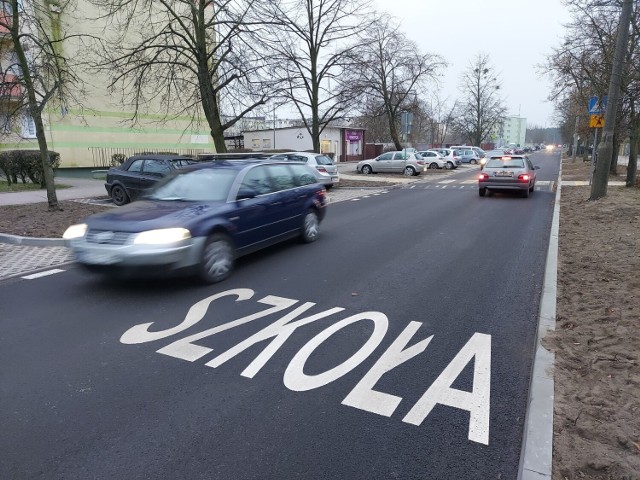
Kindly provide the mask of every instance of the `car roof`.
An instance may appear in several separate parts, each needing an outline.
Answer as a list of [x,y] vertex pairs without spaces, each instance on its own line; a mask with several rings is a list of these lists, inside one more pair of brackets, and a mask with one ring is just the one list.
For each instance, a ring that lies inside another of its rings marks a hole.
[[306,162],[295,162],[257,158],[255,159],[244,159],[222,160],[208,161],[190,165],[179,170],[182,172],[206,169],[230,169],[239,171],[249,166],[265,164],[273,164],[288,165],[295,164],[306,165]]
[[519,155],[521,154],[515,155],[494,155],[489,158],[494,159],[511,159],[513,158],[520,159],[529,158],[525,155]]
[[171,160],[175,159],[196,160],[191,157],[189,157],[177,154],[162,154],[146,153],[141,154],[135,154],[129,157],[129,159],[148,159]]

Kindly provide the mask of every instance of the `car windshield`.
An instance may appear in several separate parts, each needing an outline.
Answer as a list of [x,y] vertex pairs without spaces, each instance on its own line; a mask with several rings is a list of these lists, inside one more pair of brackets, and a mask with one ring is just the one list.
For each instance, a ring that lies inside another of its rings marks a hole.
[[328,156],[324,155],[319,155],[315,157],[315,158],[318,165],[332,165],[333,163],[331,159]]
[[485,168],[524,168],[524,163],[522,159],[490,159],[485,166]]
[[170,177],[167,181],[159,184],[150,194],[147,198],[156,200],[175,201],[226,201],[230,188],[236,176],[236,170],[220,169],[208,169],[196,170]]

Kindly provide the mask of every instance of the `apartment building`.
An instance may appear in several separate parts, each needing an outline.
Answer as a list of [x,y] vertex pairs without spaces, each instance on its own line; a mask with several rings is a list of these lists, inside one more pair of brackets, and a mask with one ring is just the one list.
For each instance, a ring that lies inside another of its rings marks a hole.
[[[163,116],[158,106],[139,113],[137,125],[133,126],[129,120],[133,115],[132,109],[122,108],[119,97],[107,91],[108,77],[88,71],[75,72],[83,81],[85,93],[76,106],[48,108],[43,112],[48,148],[61,154],[61,168],[80,167],[100,168],[109,165],[112,153],[124,153],[128,155],[143,151],[167,151],[182,153],[214,152],[215,148],[206,123],[193,126],[191,116],[176,115],[170,122],[162,122]],[[17,115],[15,110],[24,104],[23,88],[20,83],[20,76],[12,41],[7,29],[0,27],[0,150],[21,149],[38,149],[34,124],[24,107]],[[28,13],[31,6],[44,7],[50,16],[49,22],[55,39],[56,32],[64,31],[69,35],[96,35],[105,25],[103,20],[96,20],[95,7],[85,0],[67,3],[50,0],[23,0],[19,3]],[[64,40],[59,48],[68,59],[87,54],[76,40]],[[6,20],[9,13],[7,3],[0,3],[0,16]]]
[[511,144],[515,144],[517,146],[524,146],[527,127],[527,119],[519,116],[509,116],[504,118],[502,125],[500,137],[500,145],[503,146]]

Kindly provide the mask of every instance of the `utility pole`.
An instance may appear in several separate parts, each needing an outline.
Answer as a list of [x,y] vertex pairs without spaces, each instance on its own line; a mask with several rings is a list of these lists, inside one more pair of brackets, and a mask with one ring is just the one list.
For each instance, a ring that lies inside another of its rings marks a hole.
[[607,107],[605,114],[603,134],[598,150],[596,166],[591,187],[590,201],[605,197],[607,193],[609,170],[613,153],[613,141],[615,122],[620,91],[623,63],[628,41],[630,22],[633,0],[624,0],[618,26],[616,48],[608,92]]

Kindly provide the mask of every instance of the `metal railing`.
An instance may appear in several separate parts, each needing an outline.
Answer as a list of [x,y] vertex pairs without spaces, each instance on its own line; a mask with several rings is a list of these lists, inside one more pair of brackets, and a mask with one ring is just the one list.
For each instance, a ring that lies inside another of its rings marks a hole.
[[140,154],[151,153],[156,154],[161,153],[188,156],[195,158],[200,154],[207,152],[203,149],[182,148],[169,151],[161,149],[137,148],[102,147],[101,147],[88,147],[92,157],[94,168],[108,168],[113,165],[113,154],[119,154],[123,155],[127,158],[133,155]]

